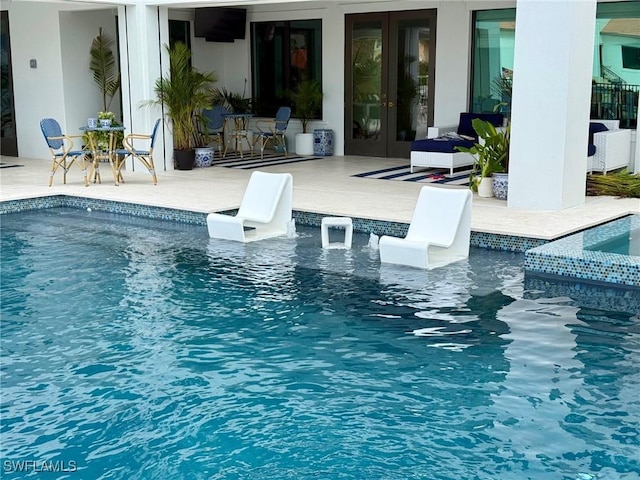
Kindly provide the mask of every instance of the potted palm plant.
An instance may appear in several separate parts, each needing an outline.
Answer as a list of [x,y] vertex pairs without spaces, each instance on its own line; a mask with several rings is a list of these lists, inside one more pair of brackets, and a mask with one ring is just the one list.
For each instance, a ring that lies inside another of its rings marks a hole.
[[[89,68],[92,73],[94,81],[98,87],[102,98],[102,109],[97,115],[97,121],[101,124],[106,120],[109,126],[120,126],[115,114],[110,111],[110,106],[120,87],[121,80],[116,57],[113,52],[114,40],[100,28],[98,34],[93,40],[89,51],[90,57],[90,61]],[[110,133],[106,131],[98,131],[91,134],[95,136],[98,147],[105,150],[108,146]],[[115,140],[117,145],[121,146],[124,135],[124,131],[118,131],[112,134],[116,136]],[[84,143],[89,143],[88,137],[89,133],[84,133],[83,137]]]
[[478,135],[478,142],[471,147],[456,147],[457,150],[470,153],[475,157],[475,162],[472,173],[470,175],[470,188],[478,193],[479,197],[489,197],[493,196],[493,175],[501,172],[505,172],[508,167],[509,143],[509,126],[504,129],[498,129],[488,121],[477,118],[472,121],[473,128]]
[[172,46],[165,45],[169,58],[170,66],[168,75],[158,78],[155,83],[154,91],[157,98],[149,103],[163,106],[165,111],[165,118],[173,133],[174,147],[174,158],[177,169],[182,170],[189,170],[193,168],[195,157],[195,147],[198,141],[198,125],[202,120],[200,111],[211,106],[215,93],[212,85],[216,82],[215,72],[200,72],[190,64],[191,51],[183,42],[177,42]]
[[311,155],[314,153],[313,144],[313,134],[307,132],[309,120],[315,119],[322,105],[323,94],[319,82],[315,80],[305,80],[298,84],[297,88],[291,96],[294,107],[294,115],[300,119],[302,126],[302,133],[296,134],[295,143],[296,153],[300,155]]

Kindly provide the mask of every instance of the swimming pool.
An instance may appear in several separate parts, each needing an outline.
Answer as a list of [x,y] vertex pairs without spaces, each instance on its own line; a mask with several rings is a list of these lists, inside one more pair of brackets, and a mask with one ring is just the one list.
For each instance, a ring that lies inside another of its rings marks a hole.
[[67,208],[55,208],[2,216],[2,330],[1,467],[6,478],[21,478],[46,464],[81,472],[57,472],[55,478],[152,479],[301,479],[416,479],[552,479],[639,478],[640,336],[638,311],[605,311],[565,296],[546,296],[542,291],[524,288],[523,254],[473,249],[469,261],[428,272],[381,264],[366,235],[354,233],[353,250],[321,250],[318,229],[298,227],[299,236],[246,244],[209,240],[204,227]]

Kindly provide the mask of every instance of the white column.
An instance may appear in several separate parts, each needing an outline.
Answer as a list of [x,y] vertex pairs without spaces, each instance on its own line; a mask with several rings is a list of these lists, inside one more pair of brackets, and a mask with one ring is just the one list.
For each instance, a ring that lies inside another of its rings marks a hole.
[[583,204],[585,200],[588,126],[589,122],[596,0],[518,0],[517,5],[512,108],[512,119],[508,207],[538,210],[560,210]]
[[[164,39],[168,38],[167,8],[139,5],[118,7],[120,37],[121,68],[123,103],[123,114],[126,133],[137,133],[150,134],[156,119],[162,117],[161,107],[145,105],[150,101],[155,99],[154,86],[156,81],[162,74],[162,65],[168,65],[168,61],[161,63],[161,56],[165,54],[161,41],[164,31]],[[159,130],[154,149],[154,162],[157,171],[173,170],[172,149],[172,137],[163,120]],[[127,169],[137,170],[145,167],[135,164],[127,164]]]
[[[470,73],[468,51],[471,43],[469,23],[471,13],[467,6],[467,2],[448,1],[439,3],[437,17],[436,40],[435,47],[438,53],[435,75],[435,89],[433,102],[434,108],[434,125],[457,125],[459,120],[459,113],[468,111],[468,98]],[[434,50],[430,52],[431,62],[435,57]],[[434,45],[430,45],[430,49],[434,49]]]

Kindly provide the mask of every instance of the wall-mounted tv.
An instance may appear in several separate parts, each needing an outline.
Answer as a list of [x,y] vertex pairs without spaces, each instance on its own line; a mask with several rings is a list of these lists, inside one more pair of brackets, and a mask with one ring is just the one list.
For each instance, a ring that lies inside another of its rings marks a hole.
[[244,39],[246,28],[246,10],[238,8],[214,7],[205,7],[195,9],[194,28],[194,37],[204,37],[207,41],[226,42],[233,42],[234,39]]

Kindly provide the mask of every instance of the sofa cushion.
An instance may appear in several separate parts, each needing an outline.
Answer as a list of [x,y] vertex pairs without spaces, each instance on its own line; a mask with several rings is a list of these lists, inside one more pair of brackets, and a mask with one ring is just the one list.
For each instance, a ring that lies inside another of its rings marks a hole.
[[497,127],[503,126],[504,120],[504,115],[501,113],[466,113],[464,112],[460,114],[460,118],[458,126],[457,133],[461,135],[465,135],[473,137],[477,139],[477,134],[473,128],[472,122],[474,118],[479,118],[483,120],[488,121],[492,124]]
[[596,151],[596,146],[593,144],[589,144],[588,147],[588,155],[589,157],[594,155]]
[[589,125],[589,144],[593,144],[593,137],[595,133],[603,132],[604,131],[608,131],[608,129],[604,124],[597,122],[590,122]]
[[411,151],[433,152],[446,153],[461,153],[455,148],[458,146],[471,148],[476,143],[472,140],[438,138],[436,139],[425,139],[413,141],[411,145]]

